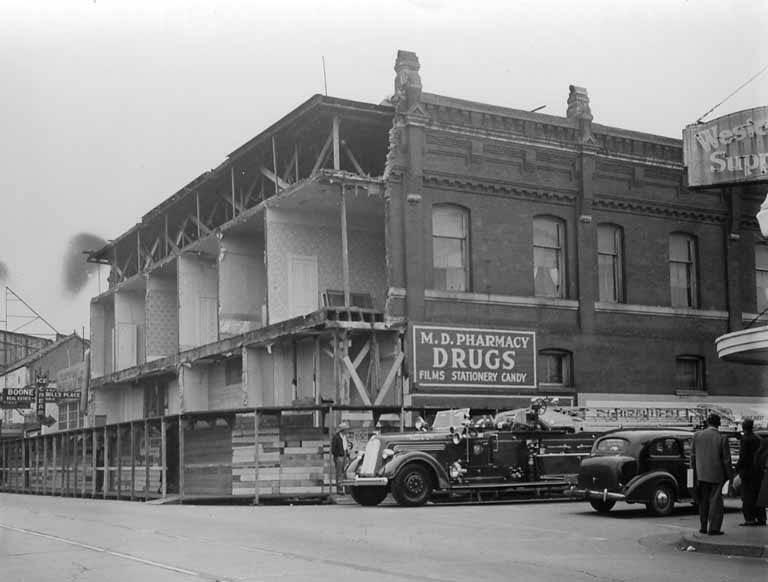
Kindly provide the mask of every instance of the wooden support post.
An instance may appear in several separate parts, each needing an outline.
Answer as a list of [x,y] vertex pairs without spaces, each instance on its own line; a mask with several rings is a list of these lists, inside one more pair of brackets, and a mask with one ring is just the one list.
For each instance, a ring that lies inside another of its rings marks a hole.
[[167,442],[166,435],[167,429],[165,416],[161,420],[161,494],[162,498],[166,498],[167,494],[167,461],[166,446]]
[[[234,164],[230,167],[231,189],[231,195],[232,217],[235,218],[237,211],[236,198],[235,175]],[[278,174],[275,172],[276,176]]]
[[325,160],[326,156],[331,145],[333,140],[332,132],[326,140],[317,158],[313,167],[310,175],[315,174],[320,168],[323,164]]
[[144,440],[145,462],[145,497],[144,495],[145,500],[149,498],[150,484],[150,468],[151,464],[150,457],[150,444],[149,425],[149,421],[145,419],[144,424]]
[[197,239],[200,239],[201,233],[201,224],[200,209],[200,205],[199,192],[195,192],[196,210]]
[[55,434],[51,436],[52,446],[52,489],[51,494],[56,495],[57,494],[58,470],[58,466],[57,435]]
[[340,141],[339,130],[340,120],[338,116],[334,116],[332,123],[333,151],[333,166],[334,170],[340,170]]
[[254,497],[253,504],[258,506],[259,502],[259,417],[258,410],[255,408],[253,413],[254,419],[254,492]]
[[141,264],[141,260],[142,250],[141,243],[140,230],[137,229],[137,273],[141,273],[142,269]]
[[130,447],[131,469],[131,477],[130,500],[133,501],[135,497],[135,476],[136,472],[135,445],[135,424],[132,420],[130,423]]
[[82,472],[81,493],[81,497],[85,498],[86,494],[87,468],[87,449],[88,451],[87,440],[88,436],[85,428],[81,429],[82,443],[83,450],[82,451]]
[[184,477],[185,469],[184,446],[184,420],[182,415],[179,415],[178,422],[178,445],[179,473],[178,477],[179,497],[179,502],[183,504],[184,492]]
[[94,427],[91,434],[92,440],[92,457],[91,461],[92,469],[91,497],[94,498],[96,497],[97,472],[97,461],[98,439],[98,433],[96,428]]
[[72,458],[72,468],[73,466],[71,489],[71,495],[76,498],[78,490],[78,467],[79,463],[77,433],[71,433],[71,437],[73,445]]
[[271,140],[272,142],[273,171],[275,178],[275,194],[278,194],[280,191],[278,176],[278,171],[277,158],[275,137],[273,135]]
[[344,308],[350,308],[350,285],[349,262],[347,219],[345,192],[345,187],[343,181],[340,185],[341,197],[341,231],[342,253],[342,268],[343,280],[344,302]]
[[21,485],[20,492],[25,492],[27,484],[28,477],[27,470],[27,451],[26,453],[27,443],[23,437],[20,442],[21,448]]
[[102,498],[107,499],[107,493],[110,487],[110,477],[109,464],[110,460],[109,449],[109,442],[108,427],[105,424],[103,438],[103,477]]
[[116,445],[117,467],[117,481],[116,485],[117,497],[120,500],[122,491],[122,426],[118,425],[115,427],[116,433]]
[[169,241],[168,217],[167,212],[164,216],[164,256],[168,256],[170,254]]
[[297,142],[294,147],[295,172],[295,182],[298,182],[300,178],[299,177],[299,147]]
[[42,493],[45,494],[47,493],[48,469],[48,439],[45,435],[42,437],[43,441],[43,477],[42,475],[43,482]]

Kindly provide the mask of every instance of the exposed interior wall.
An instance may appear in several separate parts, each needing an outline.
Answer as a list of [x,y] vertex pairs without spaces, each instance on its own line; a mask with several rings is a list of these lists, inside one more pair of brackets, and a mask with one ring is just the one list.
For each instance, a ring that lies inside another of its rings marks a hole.
[[115,327],[114,337],[115,369],[117,371],[132,367],[144,362],[146,357],[145,342],[145,292],[141,291],[120,291],[115,293],[114,309]]
[[168,381],[166,399],[167,405],[167,414],[179,414],[181,411],[181,407],[179,386],[179,382],[178,378],[174,378]]
[[219,282],[219,331],[222,338],[243,333],[263,326],[262,316],[266,302],[266,270],[264,260],[264,241],[256,237],[244,237],[224,235],[221,241],[218,272]]
[[232,357],[227,360],[211,364],[208,368],[208,393],[209,409],[216,410],[239,408],[244,406],[242,375],[242,367],[238,364],[243,360],[238,357]]
[[91,364],[91,375],[95,378],[110,374],[114,371],[113,361],[114,353],[113,347],[115,322],[114,317],[114,295],[110,295],[91,302],[90,311]]
[[[321,214],[310,214],[286,210],[268,209],[266,215],[267,271],[269,286],[268,300],[270,324],[285,320],[300,314],[293,311],[290,304],[291,283],[290,266],[291,257],[315,257],[317,261],[317,309],[321,304],[321,294],[327,290],[343,291],[342,241],[339,215]],[[385,246],[383,225],[370,220],[348,218],[348,232],[350,291],[354,293],[369,293],[376,309],[383,309],[386,293]]]
[[215,262],[207,257],[187,254],[179,256],[178,260],[179,328],[179,338],[180,350],[185,350],[217,341],[218,337],[218,276]]
[[177,283],[177,277],[151,274],[147,278],[146,307],[146,360],[149,361],[173,354],[178,350],[179,342],[179,313]]
[[182,397],[183,401],[182,405],[184,412],[195,411],[208,410],[209,406],[208,390],[209,382],[209,366],[205,365],[200,365],[188,367],[186,365],[179,368],[179,381],[182,387]]
[[286,406],[292,404],[294,392],[292,384],[293,374],[293,351],[290,343],[286,344],[272,344],[269,349],[260,347],[256,348],[246,348],[247,352],[245,359],[246,383],[245,392],[247,396],[249,406]]
[[100,388],[93,391],[93,411],[96,416],[105,415],[107,424],[143,418],[143,387],[127,384],[117,384],[104,388]]

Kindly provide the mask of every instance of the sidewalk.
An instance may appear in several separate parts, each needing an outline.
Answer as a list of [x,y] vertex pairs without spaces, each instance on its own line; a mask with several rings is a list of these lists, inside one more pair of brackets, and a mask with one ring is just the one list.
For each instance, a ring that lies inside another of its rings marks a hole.
[[730,511],[725,514],[723,525],[724,536],[711,536],[702,534],[695,530],[685,534],[682,539],[683,549],[691,546],[700,552],[753,557],[761,557],[768,558],[768,527],[750,527],[738,526],[744,521],[741,512]]

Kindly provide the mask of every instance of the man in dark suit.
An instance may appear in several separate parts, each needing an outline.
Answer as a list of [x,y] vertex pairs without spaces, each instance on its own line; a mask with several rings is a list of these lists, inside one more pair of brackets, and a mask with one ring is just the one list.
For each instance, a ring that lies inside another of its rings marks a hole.
[[346,432],[350,427],[349,423],[343,421],[337,426],[337,431],[333,436],[331,443],[331,452],[334,462],[336,477],[336,481],[337,493],[344,494],[344,489],[341,483],[344,478],[344,472],[349,454],[349,442],[346,436]]
[[758,512],[756,504],[761,480],[761,473],[756,466],[757,452],[761,443],[761,438],[754,434],[753,428],[754,424],[752,419],[746,419],[742,422],[743,434],[741,441],[739,458],[735,468],[741,479],[742,483],[741,487],[742,509],[745,521],[740,526],[751,526],[765,524],[765,509],[762,510],[762,516],[758,516]]
[[723,535],[721,528],[724,515],[724,507],[722,495],[722,487],[731,477],[732,472],[728,442],[719,432],[720,416],[716,414],[710,414],[707,419],[707,427],[694,435],[692,449],[692,462],[697,493],[700,521],[700,533],[706,533],[710,535]]

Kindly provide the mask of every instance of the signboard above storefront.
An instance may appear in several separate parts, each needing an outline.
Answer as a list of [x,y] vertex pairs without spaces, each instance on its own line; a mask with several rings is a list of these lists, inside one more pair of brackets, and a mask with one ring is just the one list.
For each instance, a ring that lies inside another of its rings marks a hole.
[[689,125],[683,131],[684,162],[687,167],[689,187],[699,187],[758,182],[768,182],[768,107],[760,107],[730,114],[708,122]]
[[501,389],[536,388],[536,355],[535,332],[478,328],[414,325],[412,329],[413,363],[413,380],[418,388],[467,388],[475,390],[487,389],[494,391]]

